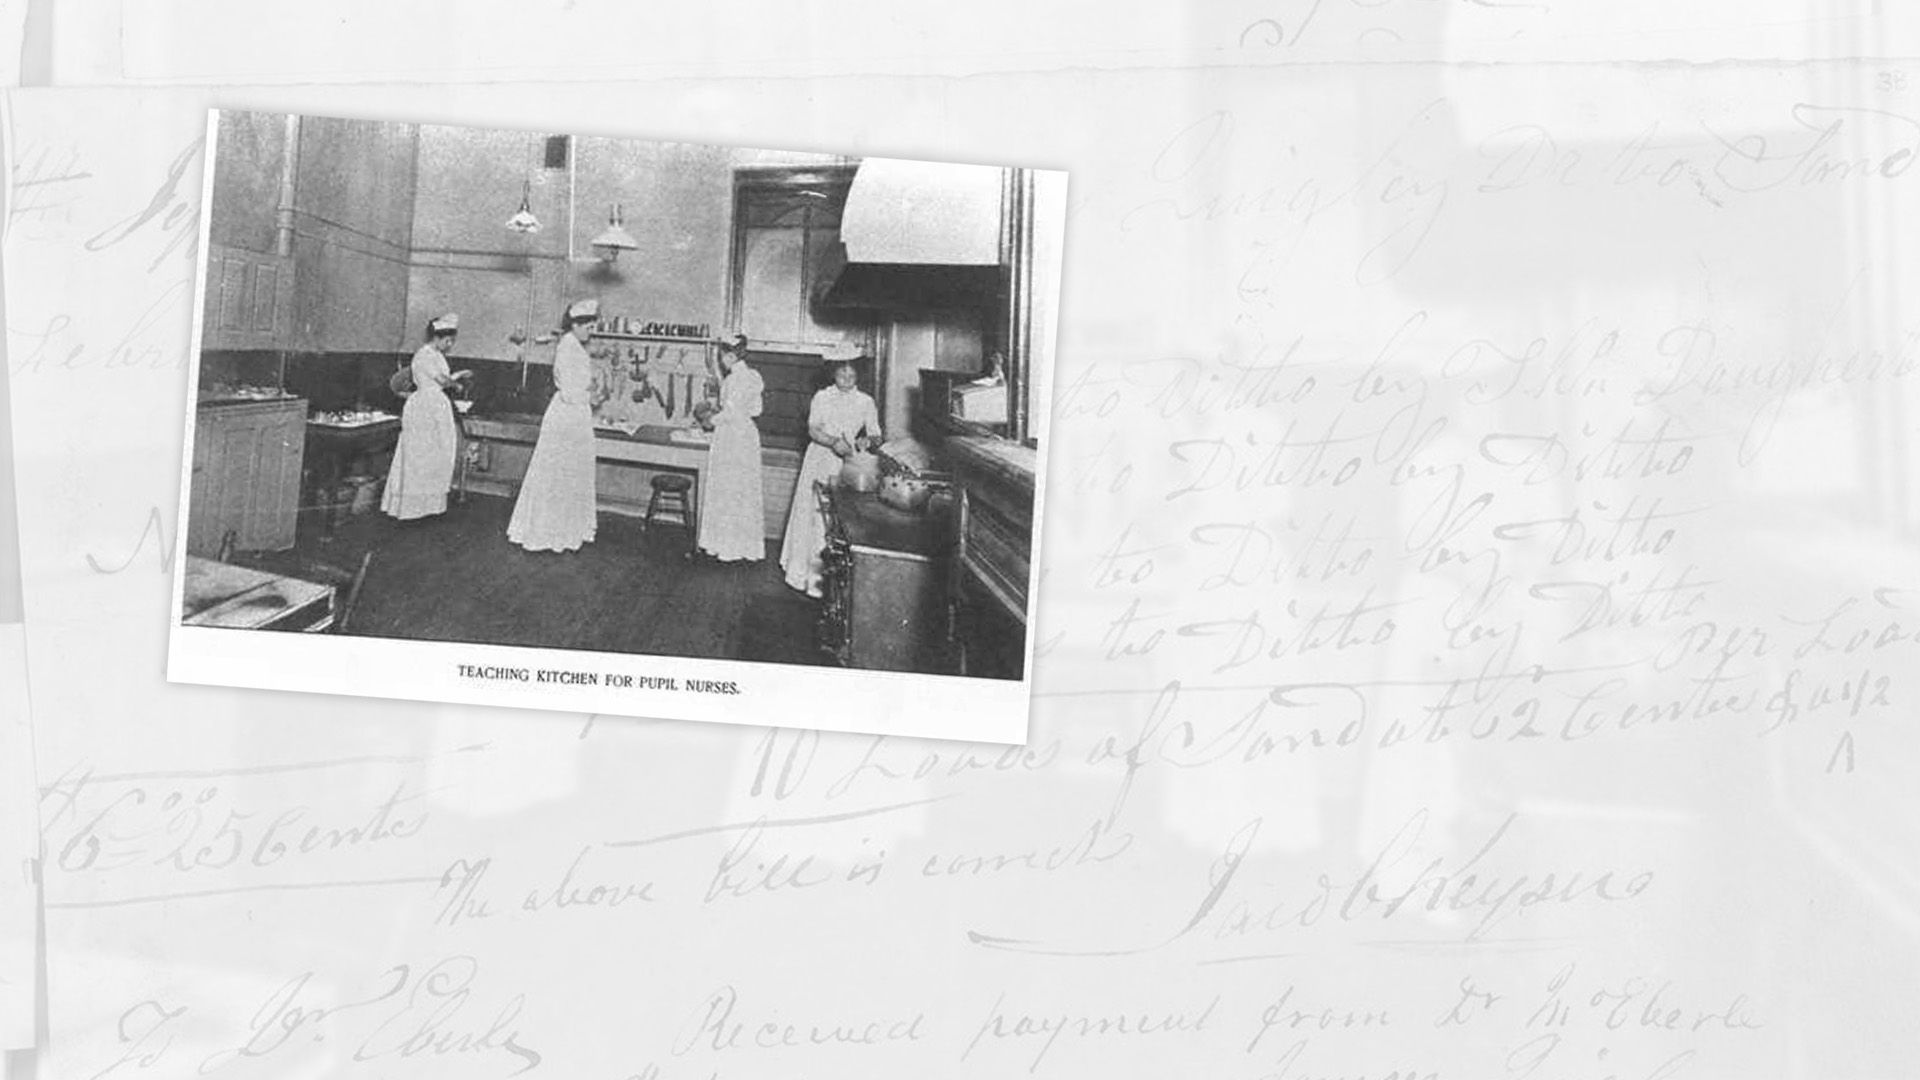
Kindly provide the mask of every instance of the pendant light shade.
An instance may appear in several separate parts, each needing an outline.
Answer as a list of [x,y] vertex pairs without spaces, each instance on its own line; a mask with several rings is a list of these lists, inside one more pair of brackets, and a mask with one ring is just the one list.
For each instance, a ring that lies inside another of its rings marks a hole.
[[592,240],[593,247],[602,251],[611,259],[617,259],[619,251],[636,249],[638,245],[634,238],[624,229],[620,203],[616,203],[612,206],[608,228]]
[[523,234],[537,233],[542,226],[533,212],[530,203],[530,181],[523,181],[523,195],[518,210],[506,221],[506,227],[511,231]]

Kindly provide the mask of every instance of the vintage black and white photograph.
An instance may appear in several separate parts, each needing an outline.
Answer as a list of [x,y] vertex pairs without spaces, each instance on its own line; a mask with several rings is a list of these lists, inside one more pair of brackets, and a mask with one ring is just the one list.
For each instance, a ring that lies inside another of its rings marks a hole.
[[782,724],[1016,742],[1025,738],[1047,395],[1064,233],[1066,174],[1040,169],[217,109],[209,118],[199,302],[170,673],[175,680],[744,722],[778,699]]

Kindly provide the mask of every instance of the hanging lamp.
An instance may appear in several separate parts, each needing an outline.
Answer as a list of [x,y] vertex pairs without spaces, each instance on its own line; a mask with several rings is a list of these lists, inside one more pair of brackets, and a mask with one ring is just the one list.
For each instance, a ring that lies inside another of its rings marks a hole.
[[593,247],[603,252],[608,261],[616,261],[621,250],[634,250],[639,246],[634,238],[624,229],[621,205],[617,202],[612,205],[608,228],[590,242]]
[[537,233],[542,226],[533,212],[530,203],[530,180],[523,180],[523,195],[518,210],[506,221],[506,227],[511,231],[523,234]]

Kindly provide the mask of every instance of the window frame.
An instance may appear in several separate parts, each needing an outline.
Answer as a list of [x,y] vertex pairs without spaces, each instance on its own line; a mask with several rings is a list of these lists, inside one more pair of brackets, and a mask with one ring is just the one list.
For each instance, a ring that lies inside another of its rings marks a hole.
[[[829,189],[829,198],[843,208],[857,168],[857,162],[814,165],[738,167],[733,172],[727,307],[728,326],[741,327],[745,297],[745,258],[748,232],[754,217],[750,206],[758,200],[792,199],[799,191]],[[838,342],[836,338],[812,341],[754,339],[753,347],[785,352],[817,352]],[[803,225],[803,245],[808,244],[813,229]],[[802,266],[809,266],[810,253],[803,246]],[[805,294],[802,302],[810,307],[813,297]]]

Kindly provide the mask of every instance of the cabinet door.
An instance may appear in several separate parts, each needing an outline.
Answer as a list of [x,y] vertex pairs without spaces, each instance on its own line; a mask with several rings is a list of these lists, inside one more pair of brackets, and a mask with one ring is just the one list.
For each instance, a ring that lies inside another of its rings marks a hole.
[[200,410],[197,417],[192,450],[192,467],[189,478],[189,514],[186,532],[187,551],[191,554],[210,557],[217,553],[223,529],[217,518],[213,459],[216,451],[216,429],[218,422],[208,410]]
[[221,537],[230,529],[236,533],[237,544],[244,549],[252,549],[252,538],[249,524],[253,494],[251,489],[258,456],[260,428],[248,416],[228,417],[214,429],[209,466],[212,479],[211,499],[214,505],[213,517]]
[[918,558],[857,551],[854,558],[851,606],[852,665],[861,669],[907,671],[923,670],[934,661],[937,643],[944,637],[944,594],[939,566]]
[[303,410],[282,410],[277,416],[268,417],[263,425],[260,443],[262,456],[256,482],[260,498],[256,511],[255,526],[258,548],[264,550],[285,550],[295,545],[304,455],[305,424]]
[[189,550],[196,554],[214,555],[228,531],[235,532],[237,546],[243,550],[284,550],[294,545],[304,452],[304,402],[271,407],[233,406],[203,410],[196,429],[189,528]]
[[304,422],[299,412],[276,409],[251,413],[241,427],[245,458],[244,477],[238,468],[232,475],[235,481],[244,483],[239,547],[246,550],[284,550],[294,545],[304,440]]

